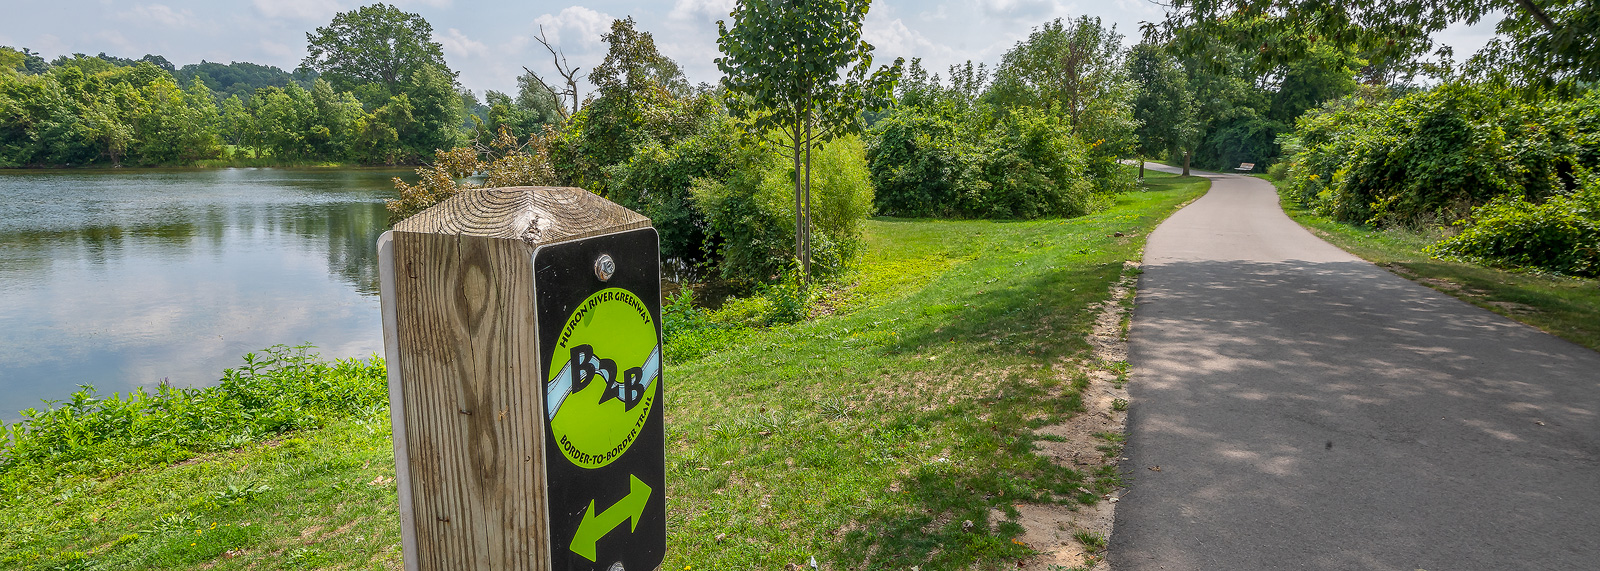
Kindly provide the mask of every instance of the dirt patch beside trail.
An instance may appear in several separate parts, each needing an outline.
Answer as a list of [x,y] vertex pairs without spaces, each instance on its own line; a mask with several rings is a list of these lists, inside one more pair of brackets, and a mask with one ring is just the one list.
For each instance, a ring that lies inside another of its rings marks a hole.
[[[1085,411],[1065,423],[1039,428],[1037,433],[1048,438],[1037,442],[1038,453],[1088,476],[1101,467],[1116,464],[1121,450],[1121,435],[1125,434],[1127,396],[1127,350],[1126,326],[1131,309],[1126,302],[1131,299],[1138,271],[1138,264],[1130,262],[1125,265],[1122,279],[1113,287],[1111,298],[1099,306],[1095,326],[1088,339],[1094,349],[1092,362],[1081,364],[1090,370],[1090,385],[1082,393]],[[1107,570],[1104,548],[1112,532],[1116,504],[1126,489],[1120,489],[1104,496],[1094,506],[1042,504],[1023,504],[1016,506],[1021,514],[1018,522],[1024,529],[1022,541],[1040,554],[1023,563],[1022,570],[1047,571],[1064,569]],[[1116,435],[1116,442],[1099,435]]]

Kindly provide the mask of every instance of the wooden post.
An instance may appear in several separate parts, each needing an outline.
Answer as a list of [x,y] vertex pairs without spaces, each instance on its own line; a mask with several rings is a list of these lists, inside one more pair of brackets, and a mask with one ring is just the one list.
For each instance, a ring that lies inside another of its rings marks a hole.
[[647,218],[578,188],[518,187],[465,191],[400,223],[379,240],[383,316],[405,563],[407,571],[478,569],[536,570],[577,569],[648,571],[659,565],[665,542],[664,473],[660,369],[659,241]]

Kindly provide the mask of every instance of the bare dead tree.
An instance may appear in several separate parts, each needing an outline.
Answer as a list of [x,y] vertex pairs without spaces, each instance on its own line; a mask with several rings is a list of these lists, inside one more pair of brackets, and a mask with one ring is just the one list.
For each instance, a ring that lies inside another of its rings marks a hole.
[[[557,101],[557,109],[561,114],[563,119],[577,113],[580,102],[580,95],[578,90],[579,68],[571,67],[562,51],[557,49],[549,42],[541,25],[539,37],[534,38],[547,49],[551,55],[557,72],[566,82],[566,89],[560,91],[556,90],[538,74],[523,66],[524,70],[538,81]],[[565,102],[570,96],[571,106],[570,113],[565,109]]]

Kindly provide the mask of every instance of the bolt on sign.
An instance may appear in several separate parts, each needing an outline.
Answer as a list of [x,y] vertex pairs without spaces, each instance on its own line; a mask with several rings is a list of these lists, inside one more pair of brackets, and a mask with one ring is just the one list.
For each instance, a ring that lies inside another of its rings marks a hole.
[[471,569],[649,571],[658,568],[665,550],[665,478],[658,235],[645,217],[577,188],[519,187],[466,191],[399,223],[379,240],[382,301],[405,565],[411,571]]

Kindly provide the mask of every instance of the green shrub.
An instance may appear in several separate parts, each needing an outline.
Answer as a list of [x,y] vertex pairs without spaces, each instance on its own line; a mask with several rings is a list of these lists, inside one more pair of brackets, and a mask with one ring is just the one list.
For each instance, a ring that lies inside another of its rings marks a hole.
[[978,147],[958,120],[911,106],[902,106],[873,126],[867,158],[875,190],[875,210],[880,215],[908,217],[953,217],[962,215],[955,197],[982,192],[974,186],[981,184],[980,172],[983,160],[978,154]]
[[774,280],[793,254],[793,205],[791,169],[784,169],[773,153],[760,148],[746,147],[740,149],[734,163],[738,165],[724,181],[711,177],[696,179],[691,189],[694,205],[705,217],[708,253],[715,261],[717,274],[741,290]]
[[1278,162],[1266,168],[1265,173],[1271,179],[1280,181],[1284,180],[1288,175],[1289,164],[1285,162]]
[[1333,218],[1350,223],[1405,226],[1463,219],[1476,207],[1501,196],[1520,195],[1535,201],[1575,189],[1574,169],[1599,167],[1595,144],[1600,142],[1600,97],[1592,93],[1579,101],[1537,105],[1521,102],[1508,93],[1482,86],[1450,84],[1396,98],[1376,89],[1329,104],[1300,118],[1295,133],[1282,139],[1284,151],[1292,156],[1286,177],[1289,197]]
[[1077,216],[1089,213],[1104,206],[1095,194],[1092,177],[1087,171],[1088,147],[1072,135],[1064,122],[1044,112],[1028,108],[1019,108],[1011,111],[991,130],[986,163],[983,170],[985,184],[980,187],[984,192],[959,198],[967,211],[988,218],[1014,218],[1029,219],[1047,216]]
[[1108,166],[1093,151],[1099,141],[1087,144],[1074,136],[1064,121],[1047,112],[1027,107],[1013,108],[995,120],[985,106],[962,113],[905,106],[873,126],[869,165],[877,189],[877,212],[884,215],[1024,219],[1052,216],[1076,216],[1095,211],[1108,203],[1106,196],[1132,188],[1132,171],[1120,165]]
[[[813,254],[814,264],[830,263],[838,265],[854,257],[860,246],[862,222],[872,213],[874,191],[866,162],[865,147],[859,137],[850,136],[829,143],[813,153],[812,184],[812,217],[815,225],[821,232],[813,238],[813,248],[824,251]],[[839,268],[833,268],[829,273],[836,272]]]
[[708,115],[693,135],[666,147],[652,139],[637,148],[631,158],[607,169],[611,183],[609,198],[650,218],[661,237],[661,257],[666,260],[677,259],[691,267],[706,263],[706,221],[702,212],[694,207],[691,189],[696,179],[725,179],[734,168],[740,145],[738,127],[723,113]]
[[775,283],[763,285],[759,293],[768,301],[765,321],[765,325],[784,325],[802,321],[808,317],[810,302],[810,289],[805,281],[800,278],[802,273],[798,265],[794,264],[784,272],[782,278]]
[[1584,181],[1579,191],[1571,195],[1556,195],[1536,205],[1519,196],[1502,197],[1475,209],[1469,219],[1463,222],[1464,230],[1456,236],[1443,240],[1427,249],[1431,255],[1460,259],[1491,266],[1536,269],[1576,276],[1600,276],[1600,176],[1579,172]]
[[[761,285],[777,282],[794,254],[794,167],[766,148],[751,146],[737,149],[732,168],[725,179],[710,177],[696,179],[691,189],[694,205],[706,221],[707,251],[720,277],[746,293]],[[813,153],[812,188],[813,225],[811,247],[813,277],[825,277],[839,273],[858,249],[860,225],[868,213],[873,195],[865,165],[864,150],[858,138],[850,137],[831,142]]]
[[684,287],[675,295],[666,297],[666,303],[662,309],[662,325],[663,335],[670,338],[674,334],[703,328],[711,324],[704,310],[695,305],[695,293],[690,287]]

